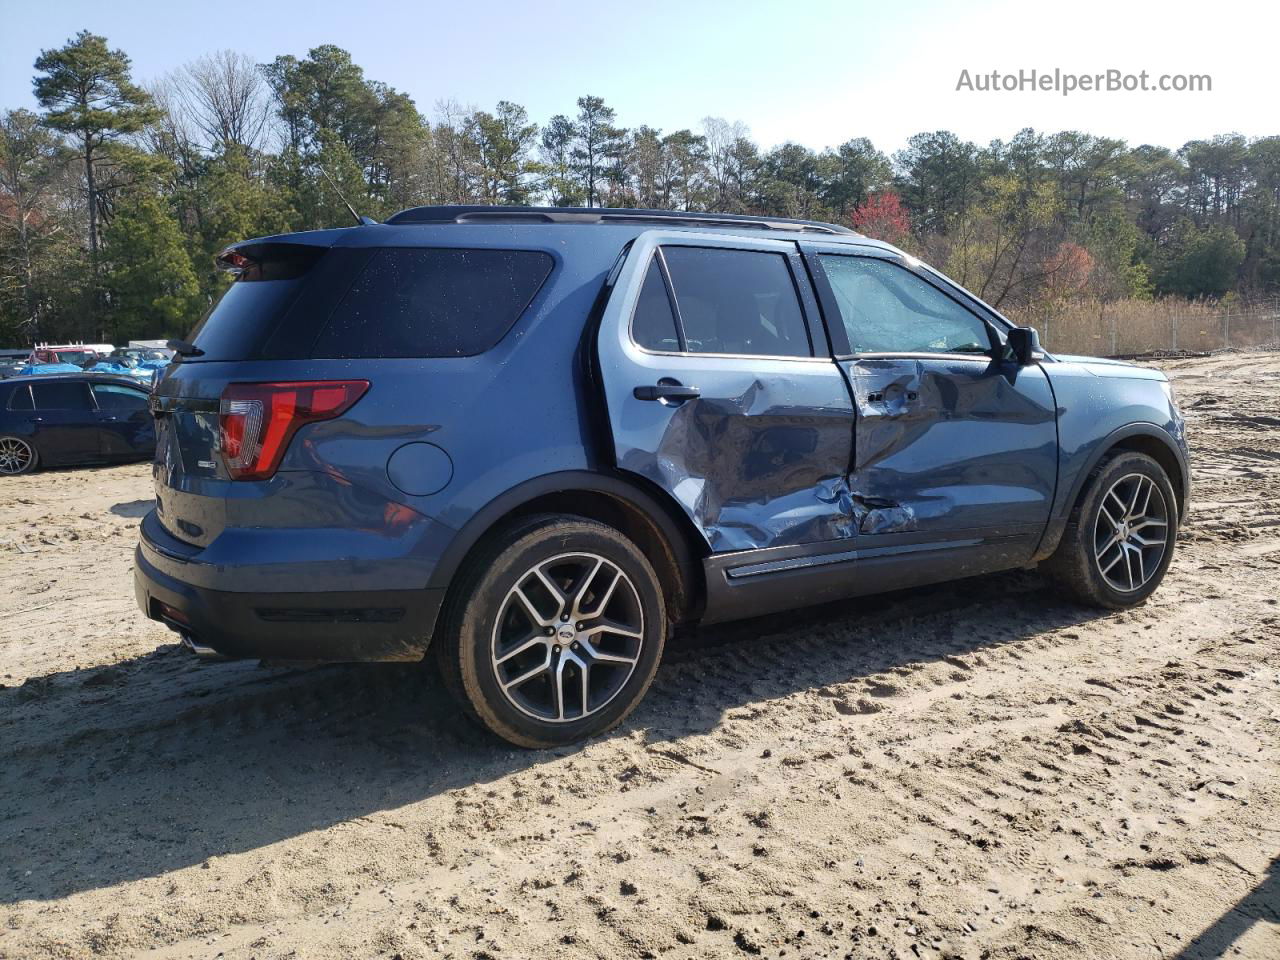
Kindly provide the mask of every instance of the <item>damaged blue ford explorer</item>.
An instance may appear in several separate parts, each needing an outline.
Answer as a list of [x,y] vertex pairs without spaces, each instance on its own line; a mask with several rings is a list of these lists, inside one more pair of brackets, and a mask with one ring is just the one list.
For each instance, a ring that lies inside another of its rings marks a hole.
[[617,725],[646,693],[672,624],[707,623],[1033,565],[1075,599],[1109,609],[1145,601],[1168,570],[1189,490],[1183,422],[1163,373],[1126,363],[1045,353],[1038,339],[929,267],[892,247],[827,223],[646,210],[420,207],[375,224],[250,240],[219,255],[235,280],[154,389],[156,508],[143,519],[136,557],[137,602],[200,655],[297,661],[422,660],[430,650],[466,713],[509,742],[534,748],[576,741]]

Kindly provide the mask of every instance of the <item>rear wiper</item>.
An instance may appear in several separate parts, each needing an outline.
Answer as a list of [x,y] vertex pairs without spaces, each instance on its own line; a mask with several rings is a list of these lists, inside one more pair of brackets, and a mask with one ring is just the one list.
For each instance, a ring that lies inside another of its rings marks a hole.
[[172,350],[177,354],[184,357],[197,357],[203,355],[204,351],[197,347],[193,344],[183,340],[173,339],[169,339],[166,344],[168,348]]

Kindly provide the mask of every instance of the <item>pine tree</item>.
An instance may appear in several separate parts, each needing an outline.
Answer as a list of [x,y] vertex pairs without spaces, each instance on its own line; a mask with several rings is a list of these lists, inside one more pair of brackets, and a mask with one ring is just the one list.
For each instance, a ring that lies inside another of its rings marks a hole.
[[129,192],[104,232],[103,281],[113,342],[123,342],[134,337],[165,335],[183,336],[199,314],[199,285],[178,224],[164,200],[152,190],[134,189]]
[[[100,213],[102,204],[97,166],[107,145],[139,130],[159,116],[148,94],[132,82],[130,74],[131,60],[122,51],[109,49],[105,37],[82,31],[61,49],[41,51],[34,68],[41,73],[33,81],[35,95],[41,107],[47,111],[43,119],[46,125],[71,136],[84,165],[88,213],[88,239],[91,273],[96,279],[99,275]],[[96,314],[96,297],[91,297],[90,308]]]

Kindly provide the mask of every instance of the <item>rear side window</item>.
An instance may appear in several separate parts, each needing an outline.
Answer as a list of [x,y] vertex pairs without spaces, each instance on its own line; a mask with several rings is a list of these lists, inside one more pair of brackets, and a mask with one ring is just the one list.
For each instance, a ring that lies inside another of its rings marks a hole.
[[30,410],[34,409],[29,385],[23,384],[14,387],[9,395],[7,407],[11,410]]
[[62,381],[35,383],[31,385],[35,406],[39,410],[63,410],[86,411],[92,410],[93,406],[88,385],[82,382]]
[[651,262],[640,291],[632,321],[632,337],[637,344],[646,349],[661,352],[676,352],[681,349],[674,315],[656,256]]
[[787,260],[781,253],[675,246],[662,248],[689,354],[698,353],[790,357],[810,357],[812,353],[805,322]]
[[142,392],[123,385],[113,384],[93,384],[92,389],[99,409],[129,412],[144,410],[148,408],[148,395]]
[[415,357],[474,356],[493,347],[516,322],[552,270],[553,258],[543,252],[475,249],[417,248],[388,248],[377,251],[340,302],[312,347],[313,358]]

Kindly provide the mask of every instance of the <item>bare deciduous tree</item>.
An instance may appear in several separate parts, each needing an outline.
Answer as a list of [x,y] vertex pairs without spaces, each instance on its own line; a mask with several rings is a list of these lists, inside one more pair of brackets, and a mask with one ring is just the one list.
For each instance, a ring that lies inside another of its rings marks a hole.
[[266,134],[271,111],[266,83],[258,66],[246,54],[225,50],[189,62],[174,78],[191,122],[203,135],[207,149],[222,152],[237,146],[253,151],[261,147]]

